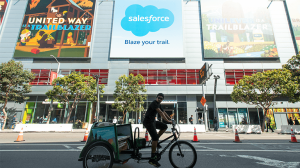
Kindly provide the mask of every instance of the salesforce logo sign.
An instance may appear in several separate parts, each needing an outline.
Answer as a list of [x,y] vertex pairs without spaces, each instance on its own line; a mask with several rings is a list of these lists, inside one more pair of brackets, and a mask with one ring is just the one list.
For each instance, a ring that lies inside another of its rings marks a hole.
[[174,15],[170,10],[166,9],[159,9],[154,6],[150,5],[145,7],[143,7],[140,5],[135,4],[128,7],[125,12],[125,17],[122,19],[121,24],[122,28],[127,31],[131,31],[135,36],[137,36],[141,37],[146,35],[150,32],[156,32],[160,30],[162,28],[167,28],[171,26],[173,24],[174,20]]

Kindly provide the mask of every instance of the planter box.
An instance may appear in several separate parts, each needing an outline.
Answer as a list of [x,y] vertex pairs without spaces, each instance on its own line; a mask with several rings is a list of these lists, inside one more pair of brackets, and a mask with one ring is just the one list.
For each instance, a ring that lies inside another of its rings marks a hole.
[[14,130],[14,131],[19,132],[23,126],[23,131],[30,131],[47,132],[51,131],[58,132],[71,132],[72,130],[73,124],[17,124]]
[[298,133],[299,135],[300,131],[300,125],[281,125],[281,133],[286,133],[291,134],[291,129],[293,129],[294,133]]
[[261,134],[261,126],[259,125],[234,125],[233,124],[232,129],[234,133],[236,128],[238,132],[239,133],[256,133]]

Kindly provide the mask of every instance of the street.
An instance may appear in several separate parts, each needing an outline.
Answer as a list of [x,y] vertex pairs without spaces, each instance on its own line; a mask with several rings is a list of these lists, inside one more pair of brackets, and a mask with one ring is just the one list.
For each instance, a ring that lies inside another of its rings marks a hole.
[[[243,143],[233,143],[233,133],[221,134],[211,134],[207,133],[198,135],[200,142],[192,142],[185,136],[191,136],[183,134],[181,140],[185,140],[192,143],[197,152],[198,158],[195,167],[216,168],[216,167],[229,168],[241,167],[246,168],[251,168],[255,167],[268,168],[274,167],[281,168],[300,168],[300,143],[289,143],[289,139],[290,135],[283,135],[272,133],[264,133],[260,135],[252,134],[241,134],[240,136]],[[21,167],[30,168],[50,168],[54,167],[59,168],[66,168],[70,167],[74,168],[78,168],[82,167],[82,162],[77,161],[80,151],[85,144],[76,139],[74,140],[74,137],[79,137],[83,134],[75,133],[27,133],[27,137],[37,137],[35,142],[25,141],[20,143],[6,142],[3,143],[4,136],[10,137],[17,135],[14,133],[2,133],[0,140],[0,155],[1,168],[17,168]],[[116,164],[112,167],[119,168],[140,167],[149,168],[153,167],[145,161],[138,164],[135,160],[131,160],[124,165]],[[163,167],[172,167],[168,158],[168,149],[162,157],[160,162]],[[57,138],[59,142],[50,142],[49,138],[43,143],[41,139],[47,139],[47,136],[54,138],[64,136],[73,138],[73,140],[63,141]],[[150,149],[146,149],[142,151],[144,157],[150,156]],[[168,142],[166,142],[161,145],[166,146]],[[40,138],[41,143],[37,142]],[[299,139],[299,135],[295,136]],[[168,136],[169,134],[163,135]]]

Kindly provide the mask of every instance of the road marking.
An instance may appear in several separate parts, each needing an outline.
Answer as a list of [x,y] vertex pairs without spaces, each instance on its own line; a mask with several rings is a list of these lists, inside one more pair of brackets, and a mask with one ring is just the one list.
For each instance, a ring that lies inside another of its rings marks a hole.
[[61,146],[65,146],[63,145],[71,146],[78,145],[79,146],[84,145],[82,146],[86,145],[82,143],[80,144],[35,144],[21,143],[23,144],[20,143],[18,144],[0,144],[0,146],[10,146],[21,145],[25,145],[32,146],[30,145],[35,146],[41,146],[39,145],[48,146],[46,145],[51,146],[56,146],[54,145]]
[[[286,143],[197,143],[194,142],[190,144],[195,145],[211,145],[209,144],[214,145],[226,145],[224,144],[229,145],[246,145],[261,144],[283,144],[287,145],[288,144],[292,145],[293,144],[288,142]],[[170,144],[168,143],[160,143],[163,144]]]
[[67,145],[62,145],[64,146],[68,149],[72,149],[73,151],[73,148]]
[[75,150],[77,149],[70,150],[62,149],[64,150],[55,149],[51,150],[53,149],[47,149],[45,150],[0,150],[0,152],[79,152],[82,150]]
[[[220,150],[216,149],[218,150],[195,150],[198,152],[285,152],[296,153],[300,153],[300,150]],[[70,150],[65,149],[59,150],[61,149],[47,149],[43,150],[0,150],[0,152],[73,152],[79,152],[82,150],[72,149],[68,149]],[[149,152],[152,150],[140,150],[140,152]],[[184,150],[190,152],[193,150]],[[166,150],[167,152],[170,150]],[[174,151],[176,151],[175,149]]]
[[253,156],[245,155],[236,155],[239,157],[248,159],[252,159],[260,161],[261,162],[255,162],[258,164],[270,166],[274,167],[283,168],[297,168],[297,167],[300,163],[300,162],[287,162],[276,160],[265,158]]

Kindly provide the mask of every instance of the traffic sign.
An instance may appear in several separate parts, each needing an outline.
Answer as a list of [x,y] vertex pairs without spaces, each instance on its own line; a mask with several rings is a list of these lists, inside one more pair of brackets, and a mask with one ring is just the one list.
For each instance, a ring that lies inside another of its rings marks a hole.
[[205,63],[202,67],[199,72],[199,83],[202,84],[207,80],[208,76],[208,70],[209,66],[208,68],[208,63]]
[[203,96],[200,101],[203,106],[205,105],[206,101],[206,100]]

